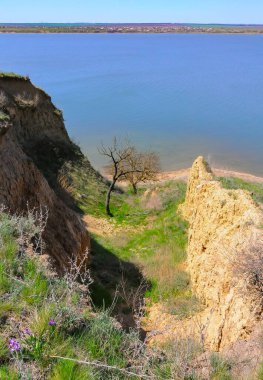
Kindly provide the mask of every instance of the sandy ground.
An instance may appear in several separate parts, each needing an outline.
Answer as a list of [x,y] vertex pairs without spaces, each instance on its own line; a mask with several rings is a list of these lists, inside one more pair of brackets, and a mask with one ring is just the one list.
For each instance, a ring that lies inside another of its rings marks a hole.
[[[256,176],[248,173],[242,172],[233,171],[219,168],[216,168],[212,167],[212,170],[215,175],[221,177],[234,177],[242,179],[249,182],[263,183],[263,177]],[[186,169],[182,169],[174,171],[164,171],[159,173],[157,177],[157,182],[163,182],[171,180],[181,180],[186,182],[188,179],[191,167]],[[129,184],[125,181],[118,183],[118,186],[126,186]],[[103,176],[110,180],[112,178],[106,174],[102,172]]]
[[[263,183],[263,177],[259,177],[248,173],[232,171],[218,168],[212,168],[213,173],[217,176],[226,177],[234,177],[242,179],[246,181],[251,182]],[[186,169],[182,169],[177,171],[164,172],[161,172],[158,176],[158,180],[162,182],[162,181],[173,180],[183,180],[187,181],[189,175],[190,169],[190,168]]]

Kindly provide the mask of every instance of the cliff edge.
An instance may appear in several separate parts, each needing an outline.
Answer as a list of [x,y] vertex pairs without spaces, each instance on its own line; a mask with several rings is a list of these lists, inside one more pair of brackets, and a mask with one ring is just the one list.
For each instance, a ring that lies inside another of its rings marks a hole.
[[72,256],[82,256],[89,246],[89,237],[79,214],[74,210],[73,201],[71,205],[65,191],[61,188],[56,180],[64,162],[78,160],[82,155],[80,151],[70,140],[65,128],[61,111],[55,107],[46,93],[33,85],[27,77],[23,77],[12,74],[0,74],[0,205],[5,207],[12,213],[22,213],[30,209],[48,209],[47,225],[44,234],[45,252],[53,258],[58,268],[63,268]]

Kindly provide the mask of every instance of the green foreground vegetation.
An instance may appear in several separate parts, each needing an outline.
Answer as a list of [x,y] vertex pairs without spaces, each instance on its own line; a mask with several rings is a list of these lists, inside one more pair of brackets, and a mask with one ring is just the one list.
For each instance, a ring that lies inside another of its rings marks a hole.
[[195,311],[198,306],[198,301],[192,296],[189,286],[189,278],[184,269],[184,262],[186,258],[187,224],[177,212],[178,205],[183,202],[186,186],[183,182],[170,182],[157,186],[153,185],[141,189],[137,195],[132,194],[131,189],[124,194],[113,202],[113,222],[118,232],[104,237],[93,235],[99,244],[103,246],[120,259],[130,261],[140,268],[144,278],[149,285],[145,295],[147,303],[162,302],[170,313],[183,317]]
[[93,379],[138,379],[143,378],[172,379],[172,355],[164,357],[157,351],[148,349],[139,338],[139,332],[131,329],[126,333],[114,319],[110,317],[110,310],[95,310],[90,306],[88,294],[88,284],[80,286],[73,270],[60,279],[53,273],[47,275],[48,271],[39,258],[32,250],[31,241],[32,237],[38,238],[42,228],[38,223],[38,215],[31,213],[26,217],[11,216],[2,210],[0,216],[0,292],[1,298],[0,311],[1,329],[0,352],[0,378],[4,380],[29,379],[48,379],[59,380],[70,379],[74,380]]
[[[143,186],[139,189],[138,194],[133,194],[131,187],[115,191],[112,196],[111,209],[113,214],[113,218],[105,216],[105,199],[107,188],[106,184],[100,181],[95,177],[91,178],[89,173],[84,173],[78,166],[70,167],[70,181],[72,194],[78,201],[78,206],[87,214],[106,219],[113,228],[113,233],[102,237],[93,233],[93,238],[99,246],[110,252],[120,260],[131,262],[139,268],[149,286],[145,295],[148,302],[156,302],[160,301],[167,306],[169,312],[180,317],[186,316],[200,308],[199,302],[191,293],[189,285],[189,277],[184,269],[184,263],[186,258],[187,224],[177,212],[177,208],[184,200],[186,189],[186,183],[174,181]],[[105,303],[108,304],[108,291],[104,288],[106,296]],[[116,289],[112,288],[113,294]]]
[[[131,327],[124,330],[113,316],[117,316],[121,303],[116,292],[119,278],[109,281],[118,272],[110,273],[110,262],[130,263],[140,271],[145,284],[143,296],[148,306],[158,302],[179,319],[193,314],[203,306],[191,293],[188,276],[185,270],[187,225],[177,211],[179,205],[184,200],[186,183],[173,181],[142,186],[135,196],[129,188],[115,191],[112,198],[113,219],[104,215],[104,204],[107,184],[98,174],[91,170],[86,160],[70,165],[60,173],[59,185],[70,193],[82,212],[103,220],[112,228],[108,234],[93,233],[93,261],[105,265],[103,278],[99,277],[101,266],[90,273],[96,282],[91,284],[89,275],[83,280],[71,269],[62,278],[55,275],[37,253],[36,242],[41,243],[42,226],[37,213],[31,211],[25,216],[11,216],[4,210],[0,210],[0,327],[1,331],[0,348],[0,379],[50,379],[54,380],[111,379],[169,379],[188,380],[201,379],[195,372],[193,363],[203,349],[198,342],[170,340],[160,349],[147,347],[141,337],[140,327]],[[231,365],[215,354],[210,361],[210,379],[231,380]],[[223,185],[228,188],[243,188],[253,193],[254,198],[258,203],[263,201],[263,187],[259,184],[252,184],[236,179],[222,179]],[[134,291],[137,283],[128,278],[126,285]],[[257,377],[262,380],[262,370]]]

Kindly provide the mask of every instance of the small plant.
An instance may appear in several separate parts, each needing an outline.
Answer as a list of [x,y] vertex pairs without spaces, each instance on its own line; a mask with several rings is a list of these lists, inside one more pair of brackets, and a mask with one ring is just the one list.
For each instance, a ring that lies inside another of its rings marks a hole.
[[9,340],[9,348],[11,353],[18,352],[22,351],[21,350],[21,347],[19,342],[13,338]]
[[2,122],[6,122],[10,121],[10,116],[6,113],[2,111],[0,111],[0,121]]
[[[25,358],[29,358],[35,360],[42,360],[44,359],[45,351],[46,351],[53,334],[54,334],[55,330],[55,324],[50,325],[50,322],[46,327],[45,331],[43,331],[38,335],[33,333],[27,328],[24,333],[22,344],[23,349],[22,353]],[[56,323],[52,319],[52,323]]]
[[4,92],[5,91],[0,91],[0,108],[2,108],[6,105],[8,101],[7,97]]
[[232,380],[232,378],[230,373],[231,367],[232,366],[217,354],[213,354],[210,358],[210,364],[212,369],[211,374],[211,380]]
[[261,362],[259,368],[257,378],[257,380],[263,380],[263,362]]
[[6,344],[6,339],[5,341],[4,337],[0,336],[0,362],[5,362],[7,359],[9,354],[9,350]]
[[63,115],[62,111],[60,109],[56,108],[54,110],[54,114],[59,117],[62,117]]
[[15,96],[15,100],[17,104],[20,108],[36,108],[39,103],[39,94],[37,93],[34,95],[31,94],[26,92],[21,93],[23,94],[19,94]]

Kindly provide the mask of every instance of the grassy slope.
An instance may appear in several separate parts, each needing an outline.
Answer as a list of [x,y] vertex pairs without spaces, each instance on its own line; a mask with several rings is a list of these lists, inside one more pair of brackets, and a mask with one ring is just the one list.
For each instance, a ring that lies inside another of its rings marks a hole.
[[[0,216],[0,295],[1,299],[0,310],[1,331],[0,348],[0,379],[21,379],[20,373],[37,376],[55,380],[66,379],[126,379],[127,375],[113,369],[98,369],[91,365],[82,366],[72,362],[51,358],[52,354],[80,359],[97,360],[102,363],[126,369],[130,364],[130,357],[134,357],[136,365],[143,355],[135,356],[134,347],[140,344],[138,332],[133,330],[128,334],[121,330],[109,316],[109,312],[99,312],[95,314],[86,303],[81,290],[76,283],[69,286],[65,278],[60,279],[48,276],[38,259],[25,251],[26,244],[21,244],[21,230],[27,241],[29,237],[39,232],[34,217],[24,218],[12,217],[1,211]],[[170,182],[149,188],[157,188],[158,201],[156,210],[146,205],[150,197],[144,195],[146,188],[141,188],[138,195],[134,196],[128,190],[122,194],[117,193],[113,195],[112,209],[115,217],[107,220],[117,226],[118,233],[111,236],[94,236],[98,245],[121,260],[128,260],[141,267],[144,275],[150,282],[151,286],[146,295],[150,302],[162,301],[170,311],[179,317],[183,317],[196,310],[198,304],[189,290],[189,280],[184,268],[187,225],[177,213],[177,207],[184,200],[185,184],[180,182]],[[70,182],[70,191],[83,211],[99,217],[104,217],[104,199],[107,186],[93,171],[90,176],[88,163],[75,165],[68,171]],[[174,361],[180,353],[173,349],[161,360],[159,356],[144,357],[143,368],[144,373],[150,370],[156,379],[171,379],[176,373]],[[247,183],[238,179],[220,179],[227,188],[243,188],[251,192],[259,203],[263,200],[263,185]],[[8,350],[8,341],[11,337],[17,339],[22,346],[22,351],[15,355]],[[53,331],[48,324],[49,318],[55,318],[57,324]],[[27,326],[34,336],[28,340],[23,331]],[[217,379],[230,378],[228,373]],[[140,375],[128,378],[140,379]]]
[[[133,195],[130,189],[121,194],[114,193],[112,199],[112,209],[114,217],[108,221],[118,226],[118,233],[105,237],[93,236],[96,242],[121,260],[130,261],[140,268],[146,280],[150,282],[150,287],[146,294],[147,300],[151,302],[162,301],[167,307],[169,312],[180,317],[186,316],[200,308],[198,301],[191,293],[189,286],[189,278],[184,269],[184,263],[186,258],[187,224],[177,213],[177,206],[184,201],[186,186],[183,182],[171,181],[155,185],[145,186],[140,189],[137,195]],[[83,172],[75,171],[72,178],[78,189],[74,194],[79,199],[78,203],[83,212],[105,218],[104,202],[107,186],[103,183],[98,183],[97,178],[87,181]],[[258,202],[263,202],[263,184],[249,183],[237,178],[219,178],[225,188],[234,189],[240,188],[253,193],[253,198]],[[157,188],[159,203],[157,209],[146,208],[147,199],[144,199],[144,192]],[[107,288],[101,294],[109,304]]]
[[[0,215],[0,295],[1,299],[0,308],[0,378],[4,380],[33,379],[71,380],[120,379],[139,379],[143,374],[151,372],[153,378],[169,379],[171,373],[169,360],[162,359],[153,352],[146,355],[145,348],[139,338],[138,331],[132,330],[128,333],[124,332],[110,316],[108,312],[101,311],[94,314],[87,301],[87,295],[81,286],[69,276],[59,278],[47,272],[47,268],[42,265],[37,256],[27,249],[31,236],[36,236],[39,232],[37,221],[31,213],[28,218],[11,216],[1,210]],[[95,365],[80,365],[71,361],[53,358],[59,356],[90,361],[117,368],[101,368]],[[8,345],[9,339],[14,339],[20,344],[20,350],[11,353]],[[129,370],[129,365],[135,365],[133,371],[141,375],[135,376],[128,375],[120,370]],[[53,326],[48,325],[51,318],[57,323]]]
[[[184,262],[186,258],[187,224],[177,213],[177,206],[184,201],[186,186],[183,182],[172,181],[158,186],[154,185],[142,188],[136,196],[129,191],[113,199],[112,208],[114,216],[110,221],[115,223],[118,229],[117,233],[105,237],[94,236],[97,242],[120,259],[131,262],[140,268],[146,280],[150,285],[146,294],[147,302],[161,302],[167,306],[169,312],[182,317],[196,310],[198,303],[191,293],[189,286],[189,278],[184,269]],[[155,201],[157,205],[151,205],[151,192],[155,192]],[[145,196],[145,192],[149,193]]]
[[251,193],[253,199],[258,203],[263,203],[263,184],[259,183],[255,183],[247,182],[241,179],[237,178],[233,178],[218,177],[218,179],[222,184],[224,188],[231,189],[242,189],[247,191]]

